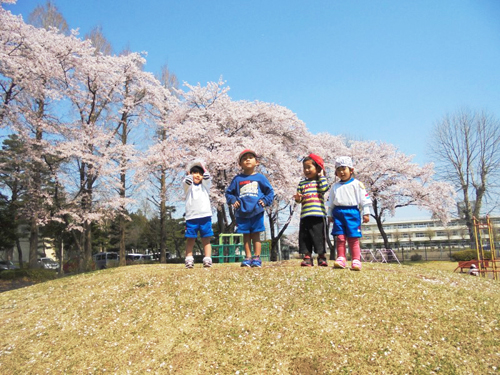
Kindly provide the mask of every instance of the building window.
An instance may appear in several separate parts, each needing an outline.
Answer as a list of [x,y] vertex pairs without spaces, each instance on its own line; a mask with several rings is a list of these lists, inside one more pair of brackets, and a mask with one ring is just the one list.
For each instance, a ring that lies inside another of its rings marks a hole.
[[416,233],[415,237],[420,238],[424,238],[425,236],[425,234],[423,233]]

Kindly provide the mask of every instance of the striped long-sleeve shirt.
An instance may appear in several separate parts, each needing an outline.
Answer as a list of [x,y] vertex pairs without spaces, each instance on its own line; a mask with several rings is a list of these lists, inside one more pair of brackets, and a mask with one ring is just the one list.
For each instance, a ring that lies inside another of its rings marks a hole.
[[317,180],[305,179],[300,182],[296,192],[302,195],[301,219],[308,216],[326,216],[326,211],[324,201],[324,195],[330,189],[326,177],[322,176]]

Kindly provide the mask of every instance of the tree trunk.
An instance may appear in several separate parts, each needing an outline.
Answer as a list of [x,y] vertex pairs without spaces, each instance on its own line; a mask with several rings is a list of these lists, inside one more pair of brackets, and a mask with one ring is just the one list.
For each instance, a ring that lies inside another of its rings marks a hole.
[[39,228],[37,222],[37,218],[36,214],[34,214],[30,222],[30,241],[29,239],[30,244],[29,259],[29,267],[32,268],[36,268],[38,264],[37,260],[38,258],[37,249],[38,251],[38,244]]
[[166,214],[167,216],[166,207],[166,172],[164,168],[161,173],[160,182],[160,232],[160,263],[166,263],[166,242],[167,238],[166,227]]
[[84,256],[83,260],[84,262],[83,269],[86,271],[90,271],[91,269],[92,255],[92,231],[91,224],[90,222],[86,222],[84,226]]
[[289,216],[287,220],[276,236],[275,235],[275,225],[277,228],[277,222],[278,212],[275,213],[275,215],[271,214],[269,216],[269,220],[271,235],[271,254],[270,261],[277,261],[277,256],[278,248],[277,250],[278,243],[284,232],[285,232],[289,225],[293,216],[295,204],[290,206],[289,207]]
[[119,222],[119,265],[122,266],[126,266],[125,245],[126,233],[125,228],[126,222],[125,217],[121,214],[120,213]]
[[[126,234],[125,221],[126,209],[124,205],[120,208],[119,231],[119,235],[120,239],[119,244],[119,266],[126,266],[125,251],[125,244]],[[126,181],[127,155],[124,153],[122,153],[120,161],[120,188],[119,195],[124,203],[126,196]],[[121,120],[120,125],[122,129],[121,140],[122,145],[127,145],[128,129],[128,112],[123,112]],[[128,80],[126,86],[126,96],[128,93]]]
[[18,254],[19,263],[19,267],[22,268],[24,267],[23,260],[24,262],[23,257],[22,250],[19,239],[16,235],[16,241],[15,239],[16,245],[16,246]]
[[[39,195],[41,192],[41,166],[36,162],[31,166],[34,168],[33,173],[33,190],[35,197],[34,196],[35,201],[30,222],[30,243],[29,264],[30,268],[35,268],[37,265],[38,253],[37,255],[39,230],[38,225],[38,218],[40,207],[40,202]],[[42,101],[38,101],[38,111],[37,116],[40,120],[43,116],[44,110],[44,104]],[[35,137],[38,144],[42,139],[43,133],[41,129],[37,126]],[[36,143],[35,150],[39,149]]]

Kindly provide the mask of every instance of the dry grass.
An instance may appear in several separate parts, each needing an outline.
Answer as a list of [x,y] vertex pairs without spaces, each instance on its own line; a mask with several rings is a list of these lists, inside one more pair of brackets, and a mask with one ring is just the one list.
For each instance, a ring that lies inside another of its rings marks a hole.
[[235,265],[216,265],[210,270],[199,268],[187,271],[180,265],[143,265],[105,270],[52,281],[0,294],[1,318],[0,373],[89,373],[268,374],[354,373],[359,374],[479,374],[498,373],[500,366],[500,333],[499,320],[500,282],[419,267],[375,264],[365,264],[363,272],[314,268],[300,268],[297,261],[266,265],[261,269],[242,269]]

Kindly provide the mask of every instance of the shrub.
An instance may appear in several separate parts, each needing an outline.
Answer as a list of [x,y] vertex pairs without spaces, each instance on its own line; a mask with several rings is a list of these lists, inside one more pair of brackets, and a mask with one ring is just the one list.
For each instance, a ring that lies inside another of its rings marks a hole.
[[53,270],[42,269],[34,268],[36,269],[23,268],[25,269],[10,270],[2,271],[0,274],[0,279],[7,280],[12,280],[26,278],[32,281],[37,282],[41,282],[58,278],[57,272]]
[[[469,250],[464,250],[456,252],[454,252],[451,256],[454,261],[468,261],[477,259],[477,251],[472,249],[467,249]],[[484,251],[484,258],[487,259],[491,259],[491,252],[489,251]]]
[[418,254],[413,254],[412,256],[411,254],[410,260],[413,261],[420,261],[422,260],[422,256]]

